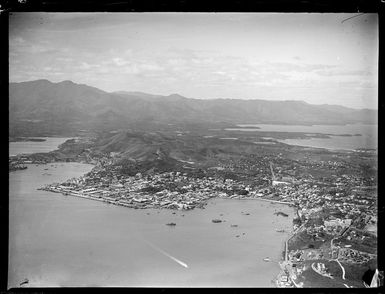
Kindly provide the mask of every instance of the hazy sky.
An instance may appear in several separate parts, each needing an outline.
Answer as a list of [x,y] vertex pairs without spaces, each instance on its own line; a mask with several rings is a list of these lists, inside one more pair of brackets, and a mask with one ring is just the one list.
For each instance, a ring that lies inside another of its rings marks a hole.
[[138,91],[165,95],[177,93],[187,97],[207,99],[212,98],[257,99],[280,100],[301,100],[315,104],[337,104],[357,108],[377,108],[378,60],[378,18],[376,14],[364,14],[343,22],[354,14],[281,14],[157,13],[13,13],[10,17],[9,53],[10,81],[16,82],[40,79],[46,79],[56,82],[68,80],[93,86],[106,91]]

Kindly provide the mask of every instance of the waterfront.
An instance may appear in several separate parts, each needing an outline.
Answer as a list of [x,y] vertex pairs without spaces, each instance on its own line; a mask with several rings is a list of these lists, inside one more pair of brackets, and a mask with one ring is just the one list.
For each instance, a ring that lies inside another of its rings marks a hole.
[[55,137],[40,137],[37,139],[45,139],[45,141],[38,142],[28,141],[13,142],[9,142],[9,156],[13,156],[21,154],[25,154],[42,153],[49,152],[57,149],[59,145],[63,143],[70,138]]
[[[316,125],[308,126],[298,125],[248,124],[242,124],[237,128],[231,128],[225,129],[231,131],[253,132],[257,131],[276,132],[304,132],[310,134],[318,133],[325,134],[331,134],[330,138],[319,138],[297,139],[276,140],[291,145],[331,149],[340,149],[349,150],[361,148],[373,149],[377,149],[377,125],[361,124],[335,125]],[[362,136],[354,136],[359,133]],[[351,135],[349,136],[339,136],[341,135]]]
[[[189,211],[177,211],[158,209],[136,210],[49,192],[36,190],[43,185],[55,182],[61,182],[72,177],[77,177],[90,170],[93,166],[77,163],[56,163],[44,165],[29,165],[27,170],[16,171],[10,175],[10,265],[9,286],[16,286],[25,278],[29,278],[29,286],[200,286],[273,287],[271,281],[279,271],[278,263],[262,261],[267,256],[274,260],[279,260],[287,234],[276,232],[276,228],[290,231],[294,212],[289,206],[253,200],[242,200],[220,199],[211,200],[205,209],[196,209]],[[165,254],[170,255],[187,264],[188,268],[183,267]],[[287,218],[275,215],[276,210],[290,214]],[[222,223],[217,224],[210,221],[215,218],[223,219]],[[171,222],[177,223],[175,227],[165,226]],[[233,223],[239,227],[230,227]]]

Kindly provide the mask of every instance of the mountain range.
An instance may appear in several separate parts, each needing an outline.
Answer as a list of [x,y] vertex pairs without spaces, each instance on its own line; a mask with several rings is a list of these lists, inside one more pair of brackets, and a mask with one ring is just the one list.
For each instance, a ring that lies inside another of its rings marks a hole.
[[182,125],[202,123],[213,124],[218,123],[233,124],[256,124],[260,123],[289,124],[337,124],[360,123],[377,123],[377,111],[368,109],[358,110],[336,105],[314,105],[301,101],[284,101],[225,99],[199,99],[187,98],[177,94],[165,96],[155,95],[139,92],[127,92],[123,91],[109,93],[93,87],[68,81],[54,83],[47,80],[32,81],[9,84],[9,125],[10,135],[34,134],[38,133],[63,134],[83,129],[92,130],[112,130],[129,126],[172,124],[178,124]]

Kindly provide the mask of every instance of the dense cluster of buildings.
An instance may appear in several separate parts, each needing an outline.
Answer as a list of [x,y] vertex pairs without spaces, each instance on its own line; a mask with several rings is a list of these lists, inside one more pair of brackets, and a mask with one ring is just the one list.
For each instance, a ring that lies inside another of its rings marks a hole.
[[[297,287],[296,280],[299,275],[298,269],[306,267],[306,260],[318,261],[323,260],[335,260],[342,264],[353,266],[363,264],[377,258],[376,246],[377,238],[376,224],[377,220],[376,201],[376,190],[367,188],[360,177],[356,175],[343,175],[335,177],[334,183],[320,183],[308,181],[303,181],[296,185],[283,185],[275,187],[279,192],[266,198],[293,202],[297,209],[297,216],[294,226],[295,232],[288,259],[282,263],[284,270],[281,275],[285,272],[288,276],[288,284]],[[324,265],[321,269],[314,266],[307,270],[312,270],[324,276],[328,270]],[[307,247],[317,247],[312,249],[298,250],[298,246]],[[337,245],[328,244],[333,238],[338,240]],[[356,249],[349,248],[354,245]],[[365,252],[370,249],[371,253]]]
[[[294,233],[290,240],[285,260],[281,265],[282,270],[277,281],[278,285],[284,287],[300,287],[302,284],[295,281],[304,271],[313,269],[305,262],[310,261],[315,262],[314,268],[321,273],[325,273],[329,270],[319,261],[323,259],[334,260],[356,264],[361,264],[377,257],[374,252],[367,253],[364,248],[348,248],[344,246],[355,246],[360,242],[376,240],[376,226],[377,220],[376,201],[377,195],[375,178],[360,173],[354,165],[340,159],[321,161],[304,160],[300,161],[290,160],[279,154],[275,157],[251,155],[237,158],[210,158],[204,177],[196,177],[187,172],[180,171],[143,173],[139,172],[134,176],[120,173],[114,164],[114,155],[83,153],[81,160],[97,165],[91,172],[77,179],[71,179],[63,183],[55,183],[42,188],[47,190],[133,208],[161,208],[185,210],[204,207],[210,198],[216,197],[233,198],[253,198],[290,204],[296,208],[297,216],[293,221]],[[310,170],[329,171],[317,176],[312,175]],[[300,249],[298,236],[305,236]],[[312,244],[313,248],[303,248],[304,243]],[[331,245],[330,239],[338,239],[335,245]],[[226,176],[230,173],[236,174],[234,178]]]
[[9,160],[9,170],[10,172],[18,170],[26,169],[27,167],[24,162],[25,161],[21,161],[19,158],[15,157],[10,157]]
[[371,259],[376,258],[376,256],[377,255],[364,252],[363,252],[349,248],[339,248],[338,253],[338,259],[343,262],[361,264],[368,262]]
[[50,161],[44,160],[33,160],[30,155],[26,155],[20,155],[10,156],[9,159],[9,172],[17,170],[26,169],[28,164],[45,164],[49,162]]
[[246,191],[242,193],[248,194],[248,187],[241,184],[235,185],[233,180],[229,179],[224,181],[212,178],[190,178],[186,173],[176,172],[166,172],[161,174],[149,175],[143,175],[139,173],[132,177],[128,176],[117,175],[102,169],[94,169],[93,171],[79,178],[70,179],[64,183],[54,183],[42,188],[42,189],[65,194],[75,196],[108,202],[113,204],[136,208],[163,208],[185,210],[192,209],[196,207],[202,207],[206,204],[208,199],[215,197],[243,197],[237,194],[229,195],[224,191],[233,191],[234,187],[239,191]]

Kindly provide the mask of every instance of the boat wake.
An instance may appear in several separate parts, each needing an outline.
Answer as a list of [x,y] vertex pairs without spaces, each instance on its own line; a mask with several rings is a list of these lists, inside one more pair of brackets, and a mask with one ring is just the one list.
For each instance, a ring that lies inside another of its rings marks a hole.
[[143,239],[142,240],[154,249],[171,259],[182,266],[186,268],[188,268],[188,265],[182,261],[174,257],[150,242]]

